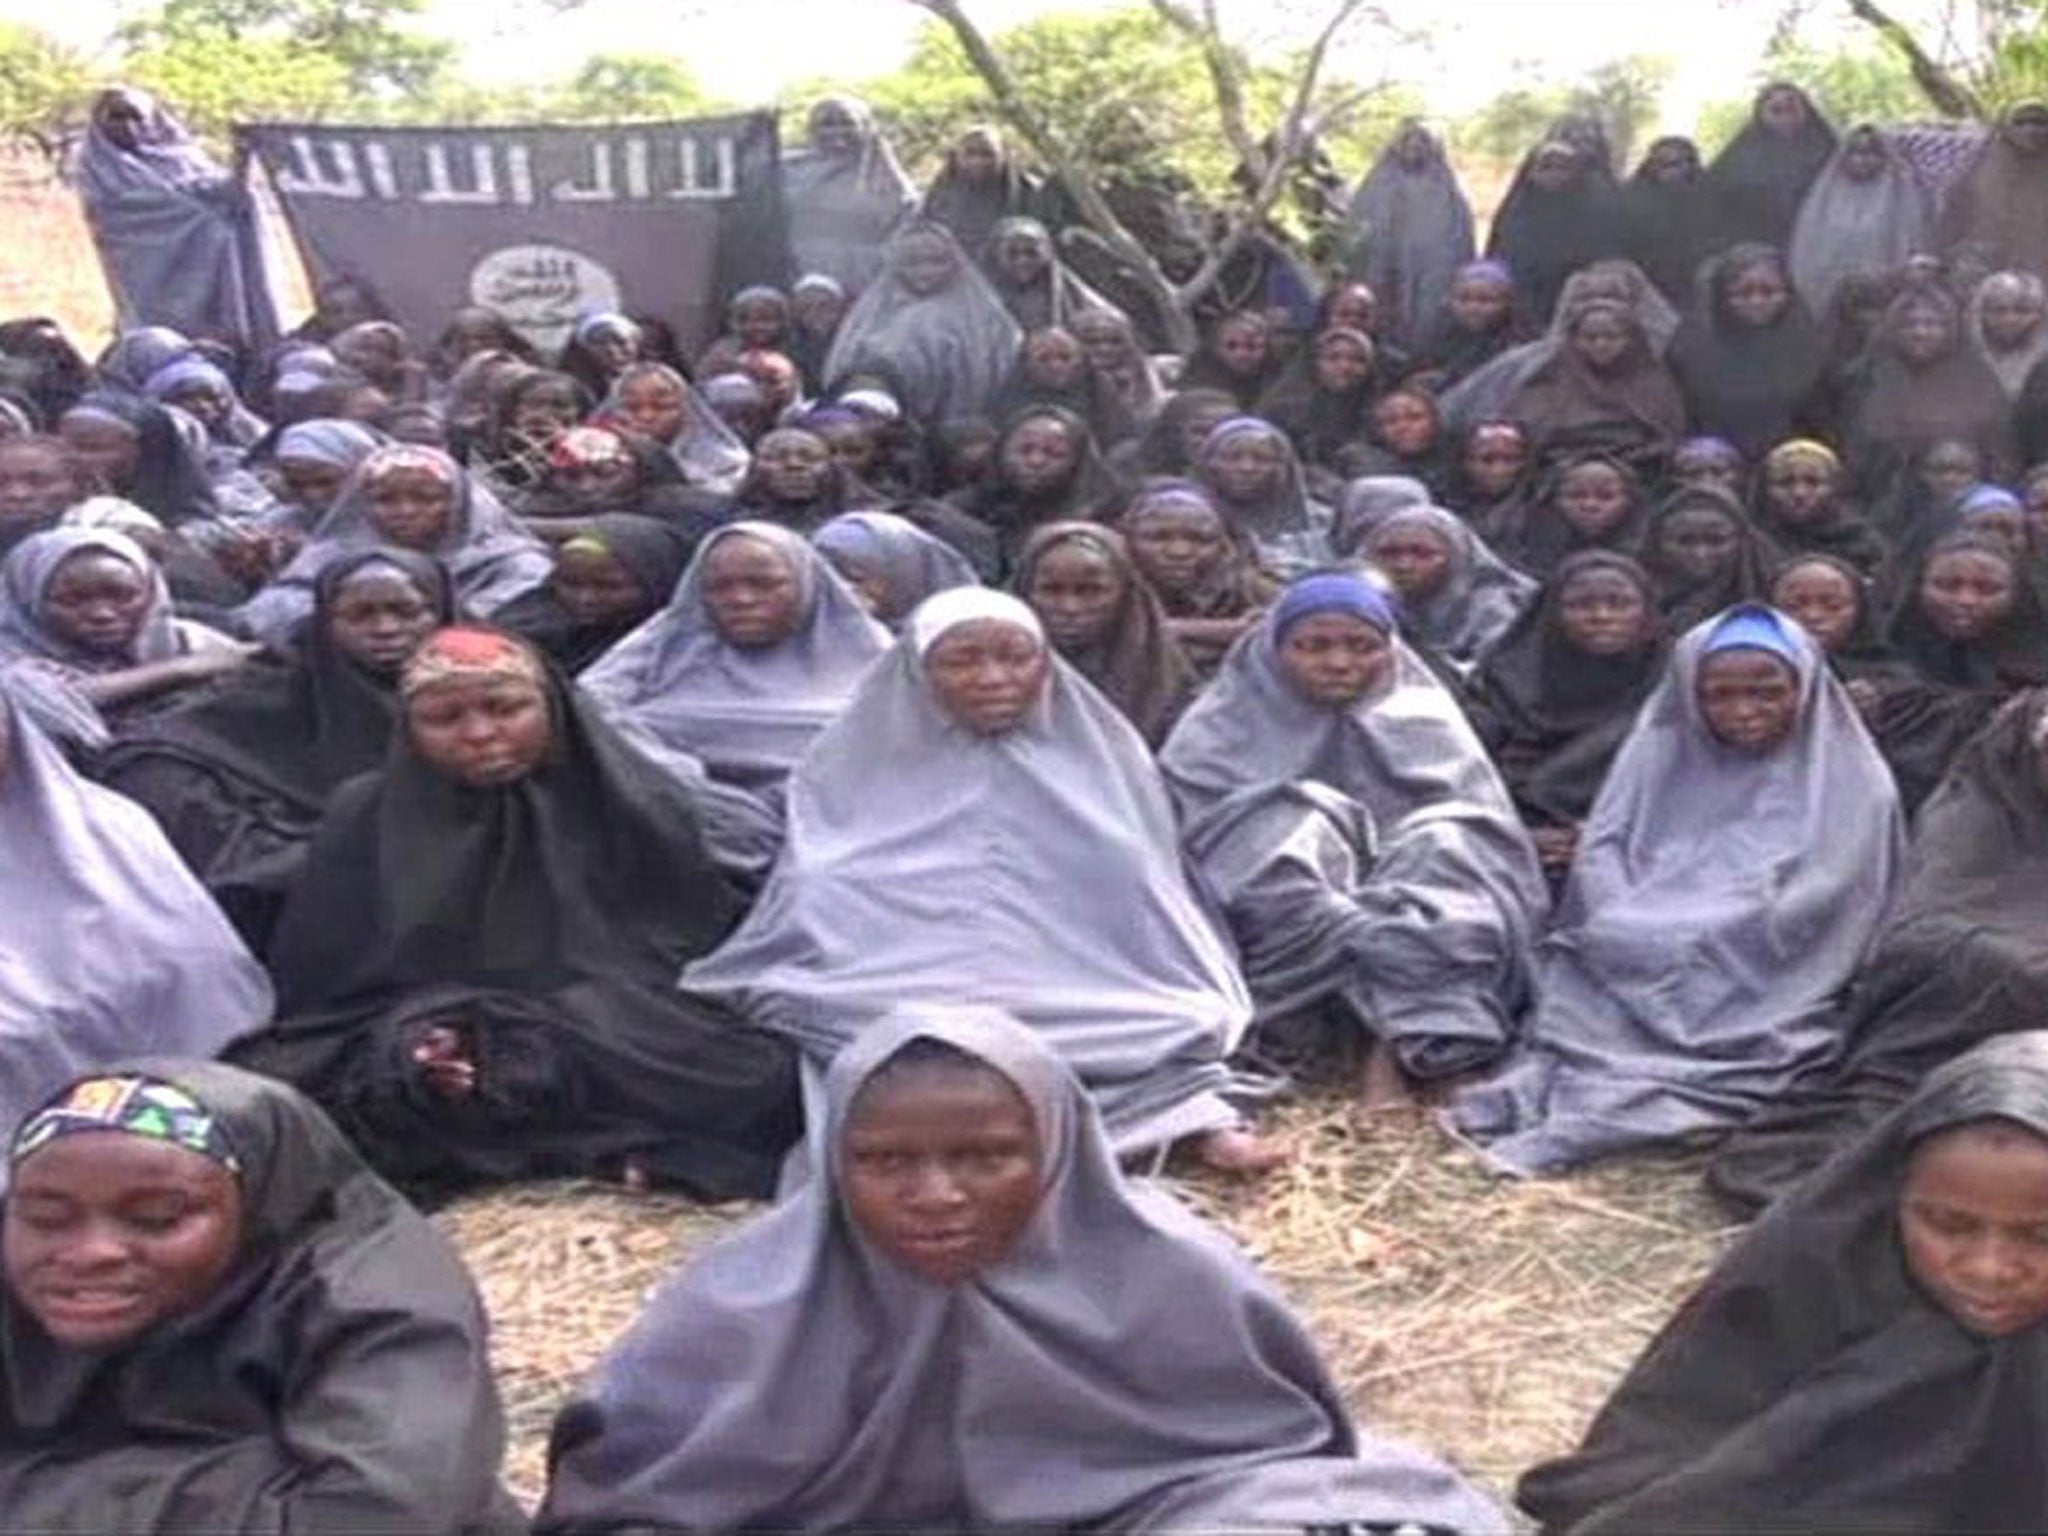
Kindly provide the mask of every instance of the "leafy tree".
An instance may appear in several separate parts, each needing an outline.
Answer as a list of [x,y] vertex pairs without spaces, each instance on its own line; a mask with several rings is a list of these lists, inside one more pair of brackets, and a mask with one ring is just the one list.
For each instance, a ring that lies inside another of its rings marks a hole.
[[566,84],[542,96],[543,111],[564,121],[683,117],[715,110],[717,105],[680,59],[656,54],[622,53],[592,55]]
[[1459,150],[1502,166],[1518,162],[1556,120],[1571,115],[1592,115],[1605,126],[1620,169],[1631,161],[1647,128],[1658,116],[1659,103],[1675,71],[1674,61],[1664,56],[1630,55],[1602,63],[1575,82],[1543,82],[1510,88],[1452,127],[1452,141]]
[[27,139],[54,156],[66,131],[82,122],[92,83],[92,71],[83,59],[43,32],[24,23],[0,22],[0,134],[11,139]]
[[[1827,50],[1816,48],[1793,35],[1774,38],[1753,78],[1756,88],[1775,79],[1790,80],[1807,91],[1830,121],[1842,129],[1862,122],[1899,123],[1927,116],[1929,104],[1905,63],[1894,52],[1865,44]],[[1695,136],[1709,157],[1730,140],[1753,115],[1753,93],[1706,105],[1699,113]]]
[[408,25],[423,12],[424,0],[162,0],[155,10],[125,22],[116,35],[137,67],[148,64],[179,78],[200,67],[272,66],[286,69],[290,83],[250,78],[241,83],[256,90],[301,92],[315,89],[315,81],[338,76],[347,96],[391,96],[429,91],[443,78],[456,51],[451,43],[419,34]]

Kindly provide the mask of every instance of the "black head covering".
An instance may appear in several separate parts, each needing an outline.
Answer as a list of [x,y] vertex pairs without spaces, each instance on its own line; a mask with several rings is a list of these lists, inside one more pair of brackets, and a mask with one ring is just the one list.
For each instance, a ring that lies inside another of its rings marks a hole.
[[[1523,571],[1547,575],[1568,555],[1593,547],[1619,553],[1635,553],[1641,546],[1649,512],[1640,477],[1627,460],[1607,454],[1585,453],[1564,458],[1545,470],[1527,495],[1507,509],[1492,540],[1498,552]],[[1606,465],[1622,477],[1631,506],[1622,524],[1592,541],[1566,521],[1558,507],[1558,498],[1571,471],[1590,462]]]
[[1596,548],[1564,557],[1552,572],[1537,602],[1526,608],[1479,665],[1472,682],[1474,723],[1525,820],[1545,826],[1583,822],[1641,705],[1663,676],[1670,642],[1660,623],[1643,649],[1627,656],[1593,657],[1578,650],[1564,635],[1558,600],[1571,578],[1590,571],[1612,571],[1637,586],[1655,613],[1656,589],[1648,573],[1632,557]]
[[[1837,458],[1820,443],[1783,442],[1759,460],[1751,481],[1750,515],[1768,559],[1779,565],[1801,555],[1824,555],[1837,558],[1858,574],[1859,585],[1864,584],[1886,564],[1891,551],[1887,539],[1848,502],[1847,472]],[[1808,452],[1825,451],[1834,467],[1836,492],[1818,520],[1798,526],[1786,523],[1773,512],[1768,495],[1768,478],[1772,460],[1782,454],[1794,454],[1802,448]]]
[[[1752,118],[1716,158],[1708,173],[1726,240],[1759,241],[1782,248],[1787,244],[1804,194],[1835,151],[1838,136],[1806,92],[1788,82],[1774,81],[1759,90]],[[1782,135],[1763,124],[1761,107],[1768,98],[1783,91],[1797,95],[1806,108],[1803,124],[1791,135]]]
[[[1701,263],[1736,238],[1725,231],[1699,150],[1690,138],[1668,135],[1653,141],[1620,194],[1624,251],[1671,303],[1683,310],[1693,302]],[[1674,153],[1684,156],[1689,169],[1683,180],[1667,181],[1651,177],[1651,166]]]
[[1241,410],[1250,411],[1281,375],[1285,365],[1276,348],[1269,346],[1266,360],[1259,371],[1248,377],[1233,372],[1223,361],[1215,346],[1225,324],[1249,314],[1270,332],[1263,316],[1251,311],[1234,311],[1218,317],[1204,329],[1193,352],[1189,354],[1176,385],[1178,390],[1213,389],[1229,394]]
[[1907,1267],[1897,1227],[1900,1196],[1914,1148],[1941,1131],[1994,1120],[2048,1139],[2048,1035],[2035,1031],[1989,1044],[1933,1074],[1909,1101],[1763,1218],[1724,1259],[1623,1380],[1575,1454],[1532,1471],[1520,1485],[1519,1500],[1548,1530],[1593,1533],[1626,1531],[2017,1532],[2048,1529],[2048,1493],[2035,1450],[2048,1423],[2048,1326],[1991,1339],[1970,1333],[1918,1287]]
[[1177,389],[1167,400],[1138,441],[1133,466],[1139,475],[1182,476],[1192,473],[1193,465],[1183,446],[1182,437],[1187,419],[1204,410],[1225,410],[1227,416],[1238,413],[1235,396],[1230,390],[1195,387]]
[[578,623],[562,605],[551,584],[537,588],[497,611],[492,621],[528,639],[566,673],[575,674],[602,656],[608,649],[666,603],[691,555],[692,544],[675,526],[644,516],[628,513],[609,513],[589,518],[577,540],[593,539],[630,571],[646,595],[646,608],[623,618],[592,624]]
[[[1660,608],[1671,632],[1679,634],[1739,603],[1760,601],[1765,591],[1764,563],[1758,540],[1740,503],[1734,497],[1711,486],[1679,488],[1653,512],[1645,528],[1642,546],[1642,563],[1658,583]],[[1701,582],[1673,568],[1662,548],[1663,530],[1682,513],[1707,509],[1727,516],[1737,533],[1736,555],[1725,570]]]
[[[1024,543],[1033,530],[1053,522],[1098,520],[1115,510],[1117,499],[1115,478],[1110,474],[1086,421],[1071,411],[1053,404],[1030,407],[1007,423],[995,449],[995,468],[988,479],[959,498],[961,509],[997,532],[1007,569],[1021,554]],[[1080,447],[1074,471],[1063,484],[1045,493],[1028,492],[1015,484],[1002,463],[1007,443],[1027,423],[1046,420],[1060,423]]]
[[[1767,245],[1745,244],[1730,248],[1703,269],[1697,300],[1674,338],[1667,359],[1684,392],[1693,430],[1726,438],[1750,461],[1794,432],[1804,421],[1825,365],[1825,341],[1792,287],[1781,251]],[[1784,282],[1787,296],[1784,310],[1774,322],[1761,328],[1740,323],[1729,309],[1729,293],[1743,274],[1767,266]]]
[[518,1512],[496,1482],[505,1432],[487,1353],[485,1316],[472,1284],[450,1242],[375,1175],[324,1114],[286,1085],[219,1063],[139,1059],[95,1074],[135,1073],[181,1088],[213,1115],[241,1165],[241,1247],[219,1287],[195,1310],[110,1353],[71,1351],[51,1341],[10,1292],[0,1291],[0,1358],[6,1389],[0,1404],[0,1495],[11,1526],[134,1532],[213,1530],[373,1531],[518,1529]]
[[[1506,262],[1528,313],[1540,325],[1548,323],[1567,278],[1593,261],[1622,254],[1624,228],[1622,212],[1611,172],[1578,147],[1554,137],[1529,151],[1492,222],[1486,254]],[[1573,150],[1580,163],[1579,177],[1571,186],[1548,191],[1534,184],[1530,174],[1537,158],[1558,143]]]
[[130,484],[116,492],[171,526],[216,515],[214,492],[202,461],[185,443],[167,409],[139,397],[109,390],[92,390],[78,399],[73,408],[90,410],[116,418],[132,429],[139,438],[138,455]]

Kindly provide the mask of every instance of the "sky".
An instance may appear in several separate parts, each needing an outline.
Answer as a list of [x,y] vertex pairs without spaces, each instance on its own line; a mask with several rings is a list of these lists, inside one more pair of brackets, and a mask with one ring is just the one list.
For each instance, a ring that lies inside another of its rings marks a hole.
[[[429,0],[427,26],[461,45],[466,71],[490,82],[541,81],[568,75],[593,51],[670,52],[687,59],[699,78],[736,100],[772,101],[802,81],[829,74],[852,80],[888,71],[904,59],[925,13],[906,0],[590,0],[564,13],[548,0]],[[1679,66],[1665,100],[1667,120],[1683,128],[1699,105],[1744,93],[1781,0],[1383,0],[1398,23],[1427,23],[1438,40],[1431,54],[1404,61],[1403,68],[1436,113],[1457,116],[1518,82],[1572,79],[1605,60],[1637,53],[1664,54]],[[85,49],[101,46],[121,14],[123,0],[0,0],[0,17],[42,26]],[[1041,12],[1103,10],[1132,0],[968,0],[969,12],[991,32]],[[1316,19],[1329,0],[1222,0],[1226,22],[1271,29],[1275,15]],[[1823,0],[1812,7],[1818,28],[1848,25],[1829,15],[1841,8]],[[1905,0],[1896,9],[1908,16],[1935,0]]]

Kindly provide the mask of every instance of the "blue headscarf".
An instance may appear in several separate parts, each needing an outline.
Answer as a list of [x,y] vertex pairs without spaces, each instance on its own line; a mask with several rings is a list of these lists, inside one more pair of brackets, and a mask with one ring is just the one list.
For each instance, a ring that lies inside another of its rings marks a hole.
[[1802,634],[1791,621],[1766,606],[1743,603],[1727,610],[1709,633],[1700,653],[1702,658],[1730,650],[1747,649],[1760,650],[1784,660],[1797,671],[1802,667],[1808,653]]
[[1339,612],[1360,619],[1391,638],[1398,630],[1392,597],[1360,573],[1342,571],[1309,574],[1288,585],[1275,605],[1272,626],[1274,644],[1281,644],[1292,627],[1313,615]]

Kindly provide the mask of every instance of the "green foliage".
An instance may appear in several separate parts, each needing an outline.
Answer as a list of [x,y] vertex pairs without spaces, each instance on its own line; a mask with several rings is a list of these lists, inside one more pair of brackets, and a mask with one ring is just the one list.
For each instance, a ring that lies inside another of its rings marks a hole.
[[592,55],[566,84],[547,95],[551,115],[562,121],[682,117],[714,111],[717,105],[680,59],[652,54],[623,53]]
[[1558,119],[1570,115],[1592,114],[1605,125],[1619,165],[1627,166],[1641,146],[1648,128],[1657,118],[1660,100],[1675,71],[1674,61],[1664,56],[1633,55],[1604,62],[1575,82],[1544,82],[1511,88],[1451,127],[1452,144],[1460,153],[1506,165],[1517,163]]
[[83,122],[93,76],[85,61],[36,28],[18,23],[0,22],[0,137],[33,139],[47,150],[54,149],[65,129]]
[[1794,36],[1776,38],[1754,72],[1750,93],[1704,106],[1696,120],[1695,139],[1710,158],[1751,119],[1756,89],[1774,80],[1786,80],[1802,86],[1839,130],[1864,122],[1895,124],[1929,117],[1930,107],[1903,60],[1892,50],[1870,43],[1828,50],[1818,49]]
[[454,57],[454,45],[410,31],[410,24],[423,12],[424,0],[162,0],[156,10],[125,22],[117,36],[135,55],[263,59],[265,44],[275,49],[272,58],[307,68],[295,55],[316,54],[328,67],[340,70],[350,92],[418,92],[432,88]]
[[[1212,197],[1224,193],[1236,160],[1222,134],[1210,81],[1198,48],[1142,6],[1104,12],[1044,15],[990,36],[1029,99],[1084,165],[1112,164],[1155,177],[1181,176]],[[804,112],[817,96],[839,92],[857,94],[877,110],[908,169],[922,178],[935,173],[951,140],[967,127],[997,118],[992,100],[948,28],[933,20],[922,28],[910,60],[889,75],[868,79],[830,78],[809,82],[789,95],[783,131],[785,143],[802,142]],[[1326,149],[1346,176],[1355,179],[1404,113],[1419,109],[1414,92],[1390,91],[1377,96],[1323,138]],[[1260,135],[1277,128],[1298,77],[1299,59],[1246,60],[1253,131]],[[1355,87],[1332,81],[1320,97],[1325,103]]]

